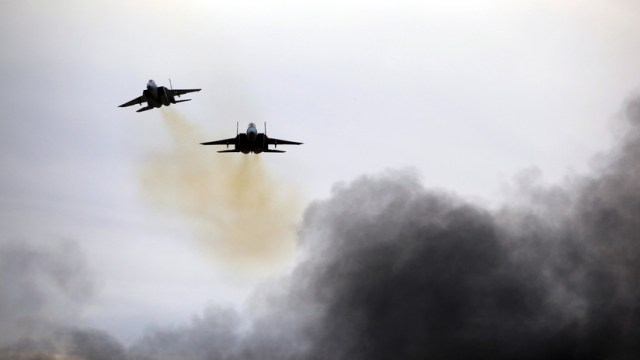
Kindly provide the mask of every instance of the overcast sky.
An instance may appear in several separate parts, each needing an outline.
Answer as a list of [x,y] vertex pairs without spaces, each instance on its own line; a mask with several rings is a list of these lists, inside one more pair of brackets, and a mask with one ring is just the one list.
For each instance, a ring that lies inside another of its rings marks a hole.
[[[425,186],[440,188],[483,203],[496,204],[517,173],[535,166],[546,183],[560,183],[569,174],[590,172],[594,155],[608,151],[617,135],[613,122],[627,98],[637,92],[640,76],[639,8],[637,1],[499,1],[43,1],[6,1],[0,3],[1,80],[0,101],[0,238],[56,247],[66,241],[77,242],[88,259],[88,267],[98,280],[92,301],[83,309],[78,321],[107,330],[129,343],[147,327],[185,323],[211,303],[240,307],[263,279],[283,274],[294,263],[296,226],[310,201],[328,197],[334,184],[388,169],[413,168]],[[268,135],[305,143],[282,154],[248,155],[249,161],[220,157],[243,158],[243,154],[217,154],[213,147],[198,146],[198,142],[234,136],[237,121],[242,132],[249,122],[268,123]],[[175,88],[203,88],[189,102],[141,113],[116,106],[139,96],[149,78],[166,87],[170,77]],[[257,255],[250,250],[256,243],[222,250],[224,227],[241,225],[264,231],[262,218],[272,213],[284,214],[266,221],[277,225],[276,244]],[[226,198],[226,179],[252,178],[242,192],[273,196],[257,206],[243,197],[243,204],[259,211],[238,210],[236,199]],[[237,219],[219,223],[210,218],[237,215]],[[240,260],[229,265],[230,252]],[[258,167],[260,171],[246,171],[243,166]]]

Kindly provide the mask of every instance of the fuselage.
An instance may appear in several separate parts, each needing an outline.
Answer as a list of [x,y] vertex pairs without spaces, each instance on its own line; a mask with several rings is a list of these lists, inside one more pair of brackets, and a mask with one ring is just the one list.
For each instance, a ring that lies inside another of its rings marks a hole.
[[240,151],[245,154],[252,152],[257,154],[262,152],[267,147],[267,143],[268,137],[263,133],[258,133],[257,127],[254,123],[250,123],[245,133],[243,134],[239,134],[237,140],[236,149]]
[[147,102],[149,106],[152,106],[158,108],[163,105],[168,106],[173,103],[175,103],[175,98],[170,90],[163,86],[158,87],[154,81],[155,80],[149,80],[147,84],[147,89],[143,91],[143,95]]

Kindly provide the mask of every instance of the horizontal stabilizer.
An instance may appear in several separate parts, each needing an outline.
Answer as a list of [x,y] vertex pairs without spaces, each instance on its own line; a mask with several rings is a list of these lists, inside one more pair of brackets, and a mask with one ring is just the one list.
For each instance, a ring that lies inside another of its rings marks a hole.
[[146,111],[154,108],[151,106],[147,106],[145,107],[144,107],[136,111],[137,112],[141,112]]
[[216,152],[220,153],[226,153],[239,152],[239,150],[221,150]]

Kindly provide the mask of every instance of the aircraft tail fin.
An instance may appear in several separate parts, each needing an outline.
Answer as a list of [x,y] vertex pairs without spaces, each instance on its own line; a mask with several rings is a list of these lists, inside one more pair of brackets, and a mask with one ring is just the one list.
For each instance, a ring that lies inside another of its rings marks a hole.
[[[171,78],[169,78],[169,89],[171,89],[171,93],[174,94],[173,89],[173,84],[171,82]],[[192,100],[190,99],[188,100],[179,100],[175,102],[178,102],[187,101]],[[180,94],[176,94],[177,97],[180,97]]]
[[[173,90],[171,79],[169,77],[170,89],[172,94],[174,93]],[[178,94],[175,96],[180,97],[180,95]],[[181,101],[176,101],[176,103],[179,102]]]

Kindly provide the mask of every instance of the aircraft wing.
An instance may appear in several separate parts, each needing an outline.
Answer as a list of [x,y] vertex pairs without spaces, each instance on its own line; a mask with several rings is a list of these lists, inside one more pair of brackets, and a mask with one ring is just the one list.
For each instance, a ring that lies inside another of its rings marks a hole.
[[225,139],[221,140],[206,142],[200,143],[203,145],[235,145],[236,143],[236,138],[228,138],[230,139]]
[[300,142],[296,142],[285,140],[277,139],[273,138],[269,138],[268,140],[268,144],[279,145],[297,145],[304,144]]
[[140,105],[144,102],[146,102],[146,100],[144,96],[140,96],[132,100],[121,105],[118,106],[121,107],[126,107],[137,104]]
[[173,95],[176,96],[177,96],[193,92],[198,92],[202,89],[173,89]]

